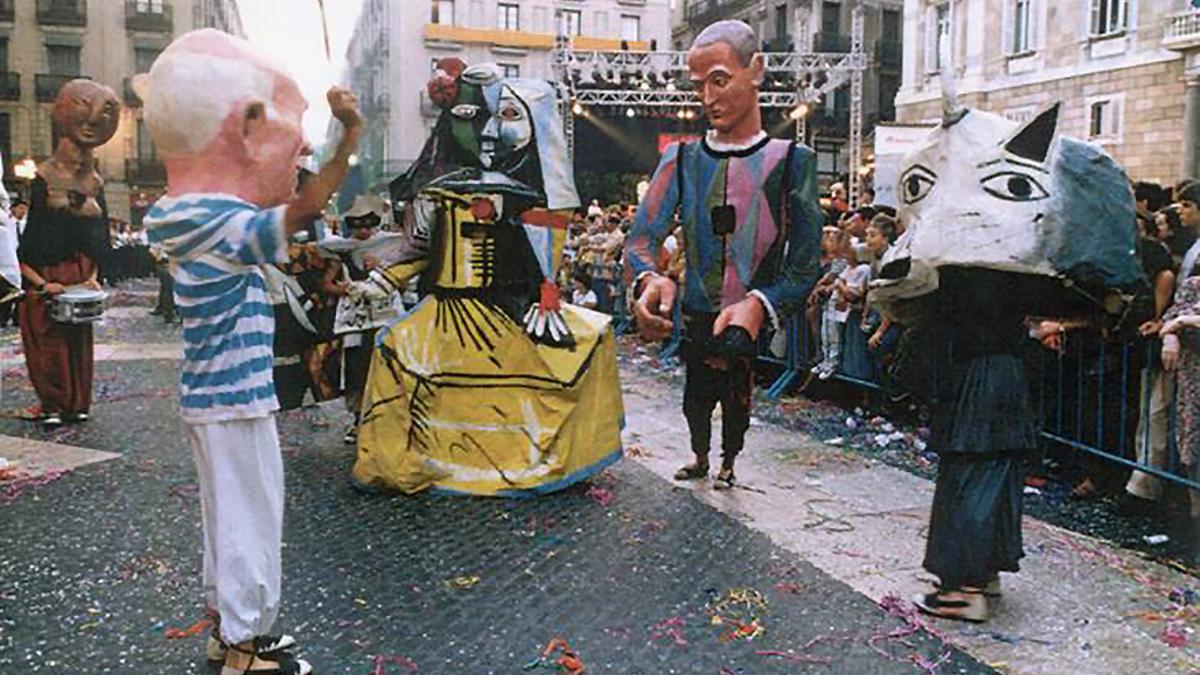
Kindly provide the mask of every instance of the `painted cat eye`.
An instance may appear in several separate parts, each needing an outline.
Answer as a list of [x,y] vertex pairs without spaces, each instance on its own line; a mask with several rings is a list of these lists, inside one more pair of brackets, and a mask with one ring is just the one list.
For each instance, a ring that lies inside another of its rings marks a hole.
[[1008,201],[1024,202],[1041,200],[1049,196],[1047,191],[1033,178],[1025,174],[1013,171],[1007,171],[994,174],[981,180],[982,188],[994,197]]
[[901,177],[900,185],[904,204],[913,204],[919,202],[927,196],[936,183],[937,178],[935,174],[922,166],[914,166]]

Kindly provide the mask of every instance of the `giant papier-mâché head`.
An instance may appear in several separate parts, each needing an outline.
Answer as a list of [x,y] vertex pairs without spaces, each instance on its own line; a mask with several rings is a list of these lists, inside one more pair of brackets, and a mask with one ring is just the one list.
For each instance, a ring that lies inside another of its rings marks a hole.
[[949,266],[980,268],[1059,278],[1078,288],[1105,289],[1132,287],[1142,279],[1135,255],[1135,206],[1129,181],[1123,169],[1100,146],[1058,135],[1059,104],[1048,106],[1022,125],[988,112],[964,109],[956,102],[952,81],[943,80],[943,122],[903,161],[898,185],[899,217],[906,231],[885,257],[879,280],[872,282],[871,301],[882,304],[924,296],[938,288],[938,267]]

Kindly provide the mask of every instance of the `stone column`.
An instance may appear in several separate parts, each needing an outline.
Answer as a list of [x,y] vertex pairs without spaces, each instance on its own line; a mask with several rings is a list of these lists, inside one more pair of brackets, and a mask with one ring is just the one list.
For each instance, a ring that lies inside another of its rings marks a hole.
[[1200,155],[1198,148],[1200,144],[1200,73],[1190,72],[1185,77],[1186,87],[1184,101],[1184,125],[1181,179],[1193,179],[1200,178],[1200,169],[1197,165]]

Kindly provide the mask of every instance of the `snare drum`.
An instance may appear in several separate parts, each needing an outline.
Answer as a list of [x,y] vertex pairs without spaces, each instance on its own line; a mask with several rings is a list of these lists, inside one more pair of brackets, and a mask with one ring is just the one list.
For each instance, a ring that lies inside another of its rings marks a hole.
[[68,287],[62,294],[50,297],[49,310],[51,319],[56,322],[68,324],[87,324],[99,321],[103,316],[107,294],[101,290],[94,290],[79,286]]

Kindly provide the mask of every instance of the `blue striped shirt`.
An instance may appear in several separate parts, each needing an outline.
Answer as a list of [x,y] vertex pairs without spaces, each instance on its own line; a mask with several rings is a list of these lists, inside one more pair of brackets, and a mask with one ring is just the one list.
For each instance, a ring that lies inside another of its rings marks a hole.
[[160,199],[145,217],[150,243],[161,245],[169,257],[179,315],[183,320],[184,360],[181,388],[182,417],[186,423],[201,424],[266,416],[278,409],[272,376],[274,320],[261,265],[287,262],[287,245],[283,206],[265,210],[227,194],[191,194]]

